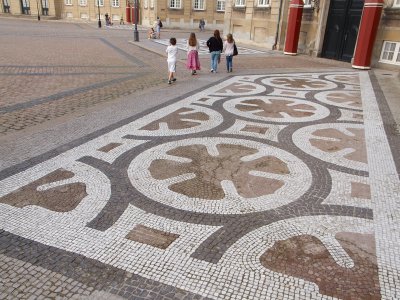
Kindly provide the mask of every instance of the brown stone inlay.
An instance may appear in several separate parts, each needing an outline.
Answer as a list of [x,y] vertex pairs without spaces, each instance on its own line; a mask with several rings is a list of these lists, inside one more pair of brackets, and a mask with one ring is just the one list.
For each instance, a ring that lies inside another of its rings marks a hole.
[[110,143],[98,149],[98,151],[104,152],[107,153],[116,148],[122,145],[121,143]]
[[137,225],[127,234],[126,238],[130,240],[145,244],[162,249],[166,249],[170,245],[179,237],[179,235],[167,232],[162,231],[145,226],[141,225]]
[[270,128],[265,127],[261,127],[252,125],[247,125],[242,129],[240,130],[242,131],[253,132],[261,134],[265,134],[268,130]]
[[353,113],[353,118],[362,120],[363,119],[363,115],[358,113]]
[[355,135],[354,136],[350,136],[339,130],[334,128],[328,128],[326,129],[320,129],[313,132],[313,136],[319,137],[323,137],[334,138],[335,141],[319,139],[315,138],[310,139],[311,145],[325,152],[336,152],[348,148],[355,150],[345,155],[344,157],[350,160],[362,162],[367,164],[367,156],[365,142],[364,131],[363,129],[349,128],[346,129]]
[[359,84],[359,78],[357,74],[357,76],[349,75],[336,75],[334,78],[334,80],[336,80],[340,82],[348,83],[353,84]]
[[162,159],[156,160],[151,163],[149,170],[152,176],[156,179],[162,180],[173,177],[185,174],[194,174],[195,178],[173,184],[169,188],[170,190],[190,197],[211,200],[219,200],[224,198],[225,194],[221,185],[221,181],[226,180],[232,181],[235,186],[238,193],[245,198],[252,198],[272,194],[284,185],[284,181],[275,179],[250,175],[249,171],[258,171],[279,174],[290,174],[286,163],[275,157],[271,156],[266,156],[247,162],[241,161],[241,158],[258,152],[258,150],[240,145],[220,144],[216,146],[220,155],[212,157],[208,152],[206,146],[202,145],[181,146],[167,152],[167,154],[179,157],[189,158],[192,162],[180,162]]
[[37,205],[56,212],[67,212],[72,210],[79,204],[81,200],[87,196],[85,183],[72,183],[56,187],[42,191],[38,191],[37,188],[45,184],[56,182],[74,177],[74,173],[63,169],[59,169],[7,195],[0,198],[0,202],[16,207],[20,208],[31,205]]
[[323,244],[315,237],[308,235],[303,235],[277,242],[260,257],[260,261],[263,266],[273,271],[304,279],[316,283],[319,287],[320,293],[326,295],[343,299],[381,299],[375,248],[375,240],[373,234],[343,233],[338,233],[336,238],[344,249],[354,262],[354,267],[350,268],[344,268],[337,264]]
[[303,78],[305,79],[299,78],[276,78],[278,79],[274,79],[270,82],[276,85],[282,85],[289,88],[298,88],[302,89],[311,88],[320,88],[326,86],[326,82],[316,79],[309,79]]
[[252,114],[264,117],[277,118],[285,118],[285,115],[281,113],[285,113],[292,117],[302,117],[309,116],[313,115],[316,108],[310,105],[304,104],[294,104],[295,102],[291,100],[269,99],[269,103],[266,102],[260,99],[256,99],[252,100],[247,100],[243,101],[235,106],[238,110],[246,112],[255,112]]
[[361,94],[357,91],[334,91],[336,92],[332,92],[327,95],[327,100],[338,103],[342,103],[346,104],[355,108],[361,108],[362,106]]
[[237,82],[235,82],[225,87],[220,90],[217,91],[217,93],[227,93],[230,91],[234,93],[247,93],[252,91],[256,89],[257,88],[253,85],[248,83]]
[[370,186],[367,184],[360,183],[356,182],[351,182],[351,197],[354,197],[367,199],[371,199],[371,195]]
[[181,108],[174,112],[143,127],[139,130],[147,130],[154,131],[160,129],[160,123],[166,123],[169,129],[175,130],[180,129],[184,129],[193,127],[197,126],[203,122],[200,121],[205,121],[209,120],[209,116],[205,113],[201,112],[194,112],[193,113],[194,109],[186,108]]

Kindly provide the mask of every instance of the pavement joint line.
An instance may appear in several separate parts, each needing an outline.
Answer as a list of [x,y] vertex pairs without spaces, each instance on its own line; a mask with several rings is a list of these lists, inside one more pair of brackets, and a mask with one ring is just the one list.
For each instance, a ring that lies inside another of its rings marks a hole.
[[118,47],[114,45],[105,39],[104,38],[100,38],[101,41],[105,44],[113,49],[120,54],[126,58],[130,61],[134,63],[138,66],[140,67],[144,67],[148,65],[147,64],[140,60],[128,53],[124,51]]
[[59,100],[65,97],[77,94],[98,88],[107,86],[111,85],[132,79],[136,77],[145,75],[148,72],[143,72],[145,73],[132,75],[122,78],[117,78],[104,82],[100,82],[87,86],[62,92],[45,97],[40,98],[36,99],[26,102],[4,107],[0,108],[0,115],[2,115],[20,110],[27,109],[39,105]]

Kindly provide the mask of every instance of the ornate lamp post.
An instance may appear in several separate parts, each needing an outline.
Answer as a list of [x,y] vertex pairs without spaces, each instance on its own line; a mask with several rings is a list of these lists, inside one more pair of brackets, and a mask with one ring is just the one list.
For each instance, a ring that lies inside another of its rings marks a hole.
[[98,8],[98,28],[101,28],[102,24],[101,26],[100,11],[100,0],[97,0]]
[[138,42],[139,40],[139,33],[137,29],[138,17],[139,16],[138,11],[138,0],[133,0],[134,2],[134,16],[135,20],[134,27],[134,41]]

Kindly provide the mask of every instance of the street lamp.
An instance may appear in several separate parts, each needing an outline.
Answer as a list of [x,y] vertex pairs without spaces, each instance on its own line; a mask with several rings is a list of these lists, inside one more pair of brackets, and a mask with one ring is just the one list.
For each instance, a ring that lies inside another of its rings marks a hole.
[[39,22],[40,20],[39,7],[38,0],[36,0],[37,4],[37,13],[38,15],[37,16]]
[[101,26],[100,11],[100,0],[97,0],[98,8],[98,28],[101,28],[102,24]]
[[134,0],[134,15],[135,19],[134,30],[134,41],[138,42],[139,40],[139,33],[137,29],[138,15],[138,0]]

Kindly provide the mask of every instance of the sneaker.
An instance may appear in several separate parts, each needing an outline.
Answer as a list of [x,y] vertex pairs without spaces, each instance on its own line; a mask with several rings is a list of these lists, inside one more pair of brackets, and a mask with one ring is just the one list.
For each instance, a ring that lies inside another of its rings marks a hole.
[[178,79],[174,78],[173,77],[172,82],[174,82]]
[[215,70],[211,69],[210,72],[213,73],[214,71]]
[[171,84],[173,82],[170,80],[168,80],[168,84]]
[[196,70],[193,70],[193,75],[197,75],[197,74]]
[[228,71],[231,72],[232,72],[232,68]]

